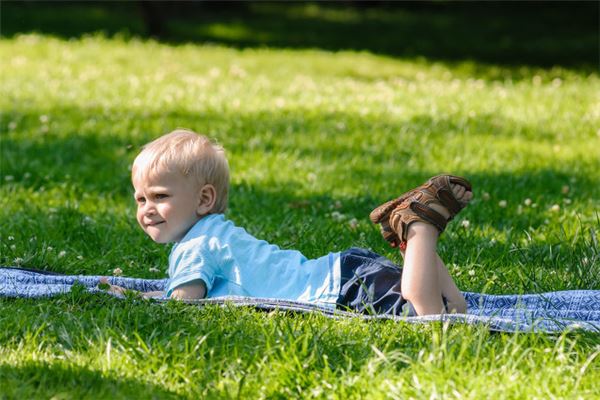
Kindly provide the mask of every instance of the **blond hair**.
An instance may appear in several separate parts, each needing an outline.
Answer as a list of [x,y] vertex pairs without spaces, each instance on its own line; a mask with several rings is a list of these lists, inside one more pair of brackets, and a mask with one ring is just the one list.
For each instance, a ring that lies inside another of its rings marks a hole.
[[223,147],[213,142],[208,138],[189,130],[177,129],[145,145],[134,161],[132,168],[132,179],[149,179],[163,172],[180,172],[186,177],[193,178],[200,187],[206,184],[212,184],[216,191],[216,201],[211,213],[223,213],[227,207],[229,180],[229,168]]

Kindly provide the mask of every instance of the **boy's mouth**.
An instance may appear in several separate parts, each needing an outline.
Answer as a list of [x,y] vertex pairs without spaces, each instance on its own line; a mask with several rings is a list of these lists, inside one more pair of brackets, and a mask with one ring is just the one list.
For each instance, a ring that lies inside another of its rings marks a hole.
[[150,226],[156,226],[161,224],[165,222],[163,221],[159,221],[155,222],[151,222],[145,225]]

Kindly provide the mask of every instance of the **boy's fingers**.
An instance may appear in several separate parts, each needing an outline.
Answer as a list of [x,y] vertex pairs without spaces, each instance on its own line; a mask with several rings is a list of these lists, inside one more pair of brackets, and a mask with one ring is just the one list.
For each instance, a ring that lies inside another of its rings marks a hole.
[[125,290],[125,289],[119,286],[113,285],[111,285],[109,289],[110,292],[116,294],[124,294]]
[[108,278],[106,277],[101,277],[99,281],[100,283],[104,284],[108,284]]

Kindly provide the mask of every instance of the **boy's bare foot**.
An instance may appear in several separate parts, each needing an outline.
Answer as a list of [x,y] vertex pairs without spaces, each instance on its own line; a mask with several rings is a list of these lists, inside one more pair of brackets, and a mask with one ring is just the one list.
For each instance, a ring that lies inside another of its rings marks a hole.
[[449,175],[441,175],[432,178],[422,185],[410,191],[398,198],[390,201],[373,210],[370,217],[373,222],[381,224],[382,234],[387,241],[394,247],[401,245],[405,242],[408,225],[417,221],[426,222],[436,227],[440,233],[444,230],[447,224],[461,209],[465,207],[472,198],[472,190],[470,182],[461,177]]

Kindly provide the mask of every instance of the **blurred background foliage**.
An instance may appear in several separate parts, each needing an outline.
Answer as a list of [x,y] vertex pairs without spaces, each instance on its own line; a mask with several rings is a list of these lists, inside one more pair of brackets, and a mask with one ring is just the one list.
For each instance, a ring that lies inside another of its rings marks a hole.
[[5,37],[34,32],[65,38],[77,38],[87,34],[101,32],[108,36],[152,38],[168,43],[213,43],[239,48],[255,47],[366,51],[382,55],[406,58],[421,58],[448,62],[466,60],[510,66],[524,65],[541,67],[562,66],[591,72],[597,71],[599,42],[598,23],[600,1],[539,2],[466,2],[444,1],[419,2],[363,1],[318,2],[274,2],[156,1],[109,2],[71,1],[67,2],[3,1],[1,33]]

